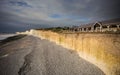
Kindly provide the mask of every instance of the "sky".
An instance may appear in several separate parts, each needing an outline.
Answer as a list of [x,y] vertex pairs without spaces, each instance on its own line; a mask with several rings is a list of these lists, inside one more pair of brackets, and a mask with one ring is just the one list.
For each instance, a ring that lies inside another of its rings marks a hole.
[[53,27],[60,26],[66,26],[79,25],[93,22],[110,19],[115,18],[120,18],[120,1],[118,0],[0,0],[0,32],[11,32],[24,31],[28,29],[35,28]]

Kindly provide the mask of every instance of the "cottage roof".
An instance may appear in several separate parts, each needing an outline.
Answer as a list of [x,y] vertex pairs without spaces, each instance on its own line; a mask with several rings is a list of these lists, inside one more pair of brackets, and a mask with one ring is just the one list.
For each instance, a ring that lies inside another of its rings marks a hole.
[[86,28],[94,26],[94,24],[96,24],[97,23],[103,25],[101,26],[106,26],[111,25],[120,24],[120,18],[116,18],[118,19],[113,19],[109,20],[101,21],[95,23],[91,23],[80,25],[79,28]]

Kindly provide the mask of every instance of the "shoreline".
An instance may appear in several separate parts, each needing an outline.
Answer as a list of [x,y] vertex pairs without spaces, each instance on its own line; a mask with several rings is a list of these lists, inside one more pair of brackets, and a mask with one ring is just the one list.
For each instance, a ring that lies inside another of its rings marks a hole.
[[16,35],[17,34],[0,34],[0,40],[3,40],[9,37]]

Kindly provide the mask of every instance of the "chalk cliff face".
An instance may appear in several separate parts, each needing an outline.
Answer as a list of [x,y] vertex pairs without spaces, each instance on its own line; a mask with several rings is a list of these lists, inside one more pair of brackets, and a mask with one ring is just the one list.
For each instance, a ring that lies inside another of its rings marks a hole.
[[49,31],[43,31],[35,30],[31,30],[29,33],[29,34],[39,37],[43,39],[48,39],[46,40],[52,41],[58,44],[63,46],[64,47],[72,49],[78,52],[80,56],[81,57],[94,64],[100,68],[106,75],[120,75],[120,34],[99,34],[101,33],[95,34],[77,34],[79,33],[69,34],[57,33]]

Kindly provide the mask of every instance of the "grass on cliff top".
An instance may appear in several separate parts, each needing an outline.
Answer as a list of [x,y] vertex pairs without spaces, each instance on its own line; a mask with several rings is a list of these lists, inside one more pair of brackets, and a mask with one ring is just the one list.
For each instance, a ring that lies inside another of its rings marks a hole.
[[120,34],[120,29],[119,29],[116,31],[112,31],[98,32],[85,32],[75,31],[71,31],[70,32],[69,27],[50,27],[52,28],[47,28],[39,29],[35,29],[37,30],[50,31],[58,33],[71,34],[77,34],[75,33],[79,34],[77,33],[82,34]]
[[35,29],[37,30],[50,31],[58,33],[62,33],[67,30],[69,30],[69,27],[50,27],[52,28],[47,28],[39,29]]
[[9,42],[11,42],[22,38],[26,36],[27,35],[23,35],[19,34],[21,35],[17,35],[9,37],[3,40],[0,40],[0,46],[5,44]]
[[62,32],[65,34],[120,34],[119,32]]

